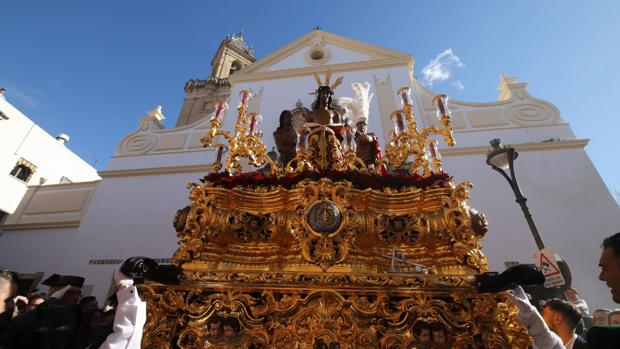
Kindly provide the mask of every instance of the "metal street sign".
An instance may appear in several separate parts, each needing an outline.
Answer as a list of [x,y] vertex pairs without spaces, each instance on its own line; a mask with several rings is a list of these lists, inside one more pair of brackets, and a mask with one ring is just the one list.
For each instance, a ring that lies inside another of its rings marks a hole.
[[545,280],[544,287],[548,288],[553,287],[563,286],[565,284],[565,280],[559,267],[557,263],[556,258],[557,253],[550,248],[547,247],[534,253],[534,259],[536,264],[543,272],[545,276]]

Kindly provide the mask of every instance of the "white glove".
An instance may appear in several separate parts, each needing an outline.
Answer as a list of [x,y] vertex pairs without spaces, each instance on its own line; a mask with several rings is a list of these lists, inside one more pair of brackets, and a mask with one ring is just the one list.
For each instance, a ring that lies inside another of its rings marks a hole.
[[535,347],[542,349],[560,349],[565,348],[561,339],[549,329],[543,319],[535,308],[530,302],[523,289],[519,286],[511,292],[508,292],[508,295],[519,310],[518,319],[523,325],[527,327],[529,334],[533,337]]
[[132,279],[126,275],[121,272],[121,268],[124,263],[124,260],[117,268],[114,273],[113,277],[115,282],[117,286],[118,287],[122,285],[125,286],[132,286],[134,283],[133,279]]
[[518,320],[524,325],[529,328],[531,324],[532,317],[538,315],[536,308],[530,303],[529,299],[523,289],[519,286],[511,292],[509,290],[508,294],[514,304],[515,304],[519,311],[518,316]]
[[59,300],[64,296],[67,291],[71,289],[71,285],[67,285],[64,287],[56,291],[50,295],[50,298],[54,298]]

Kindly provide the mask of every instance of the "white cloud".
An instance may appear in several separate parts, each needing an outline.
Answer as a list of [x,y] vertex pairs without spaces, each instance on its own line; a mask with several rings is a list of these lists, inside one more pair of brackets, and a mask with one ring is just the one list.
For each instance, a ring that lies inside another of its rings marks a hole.
[[[430,86],[436,82],[449,81],[452,75],[452,70],[455,68],[462,68],[465,66],[461,61],[459,57],[454,54],[451,48],[449,48],[439,54],[433,59],[423,68],[422,72],[425,82]],[[451,83],[455,88],[463,90],[464,86],[460,81],[451,81]]]
[[461,81],[459,80],[457,80],[450,83],[450,84],[458,90],[463,90],[465,88]]
[[9,83],[4,86],[7,90],[6,95],[7,100],[13,97],[21,101],[25,105],[29,107],[36,107],[40,101],[33,95],[40,95],[43,93],[37,90],[33,90],[30,92],[26,92],[15,86]]

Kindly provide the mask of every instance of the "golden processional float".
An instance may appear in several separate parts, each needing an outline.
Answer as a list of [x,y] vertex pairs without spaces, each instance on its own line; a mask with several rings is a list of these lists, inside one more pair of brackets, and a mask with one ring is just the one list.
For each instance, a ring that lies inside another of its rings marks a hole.
[[[437,144],[430,136],[441,136],[447,145],[454,146],[450,113],[445,94],[434,98],[441,127],[419,129],[413,114],[409,87],[397,91],[403,107],[391,115],[395,126],[382,158],[375,134],[366,133],[370,84],[352,84],[358,98],[348,100],[350,119],[343,122],[331,106],[333,90],[343,79],[330,86],[328,72],[324,83],[315,75],[319,84],[316,99],[301,129],[293,130],[289,113],[283,112],[278,130],[274,133],[280,156],[277,160],[270,157],[258,131],[259,116],[245,110],[252,93],[243,90],[234,132],[219,130],[226,104],[220,101],[211,122],[211,129],[201,142],[212,147],[217,139],[224,139],[226,144],[219,144],[213,172],[198,183],[188,183],[190,205],[178,211],[173,222],[180,243],[172,262],[182,270],[177,286],[152,283],[141,286],[142,297],[148,302],[148,317],[142,343],[143,348],[498,348],[528,348],[532,340],[516,319],[517,310],[503,292],[480,292],[479,276],[489,270],[487,260],[480,247],[486,228],[485,216],[468,206],[471,182],[456,184],[442,169]],[[243,174],[240,162],[243,157],[261,170]]]

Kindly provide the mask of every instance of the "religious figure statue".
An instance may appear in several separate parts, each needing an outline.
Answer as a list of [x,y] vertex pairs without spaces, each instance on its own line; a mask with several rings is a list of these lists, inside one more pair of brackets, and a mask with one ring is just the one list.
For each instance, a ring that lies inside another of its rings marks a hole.
[[374,165],[377,159],[381,157],[381,153],[377,136],[373,133],[368,133],[367,130],[368,128],[366,120],[359,120],[356,124],[355,140],[356,144],[356,154],[367,166]]
[[298,137],[296,130],[293,128],[292,119],[292,113],[288,110],[284,110],[280,115],[280,125],[273,134],[277,150],[279,154],[279,162],[285,167],[296,155],[296,148]]
[[315,74],[315,79],[318,84],[318,88],[316,92],[316,98],[312,105],[312,111],[306,114],[305,121],[301,135],[300,143],[305,149],[305,156],[314,168],[322,170],[328,169],[337,170],[341,169],[344,165],[344,158],[342,154],[340,142],[342,138],[341,134],[342,126],[339,114],[333,110],[332,105],[333,90],[342,83],[342,77],[338,78],[334,83],[330,85],[331,72],[328,71],[325,75],[325,82],[322,82],[318,74]]
[[339,78],[330,86],[331,71],[326,73],[325,83],[322,82],[318,74],[315,74],[315,79],[319,86],[316,92],[316,98],[312,106],[312,111],[307,114],[305,119],[306,123],[311,125],[313,124],[324,125],[341,124],[340,116],[333,110],[332,105],[333,90],[342,83],[342,77]]
[[377,136],[373,133],[368,133],[368,128],[369,104],[374,94],[369,93],[370,89],[370,82],[354,83],[350,85],[355,93],[355,98],[343,97],[338,100],[339,104],[347,110],[346,117],[352,121],[355,125],[356,130],[355,134],[356,150],[356,155],[368,166],[374,166],[377,161],[382,159],[381,151]]

